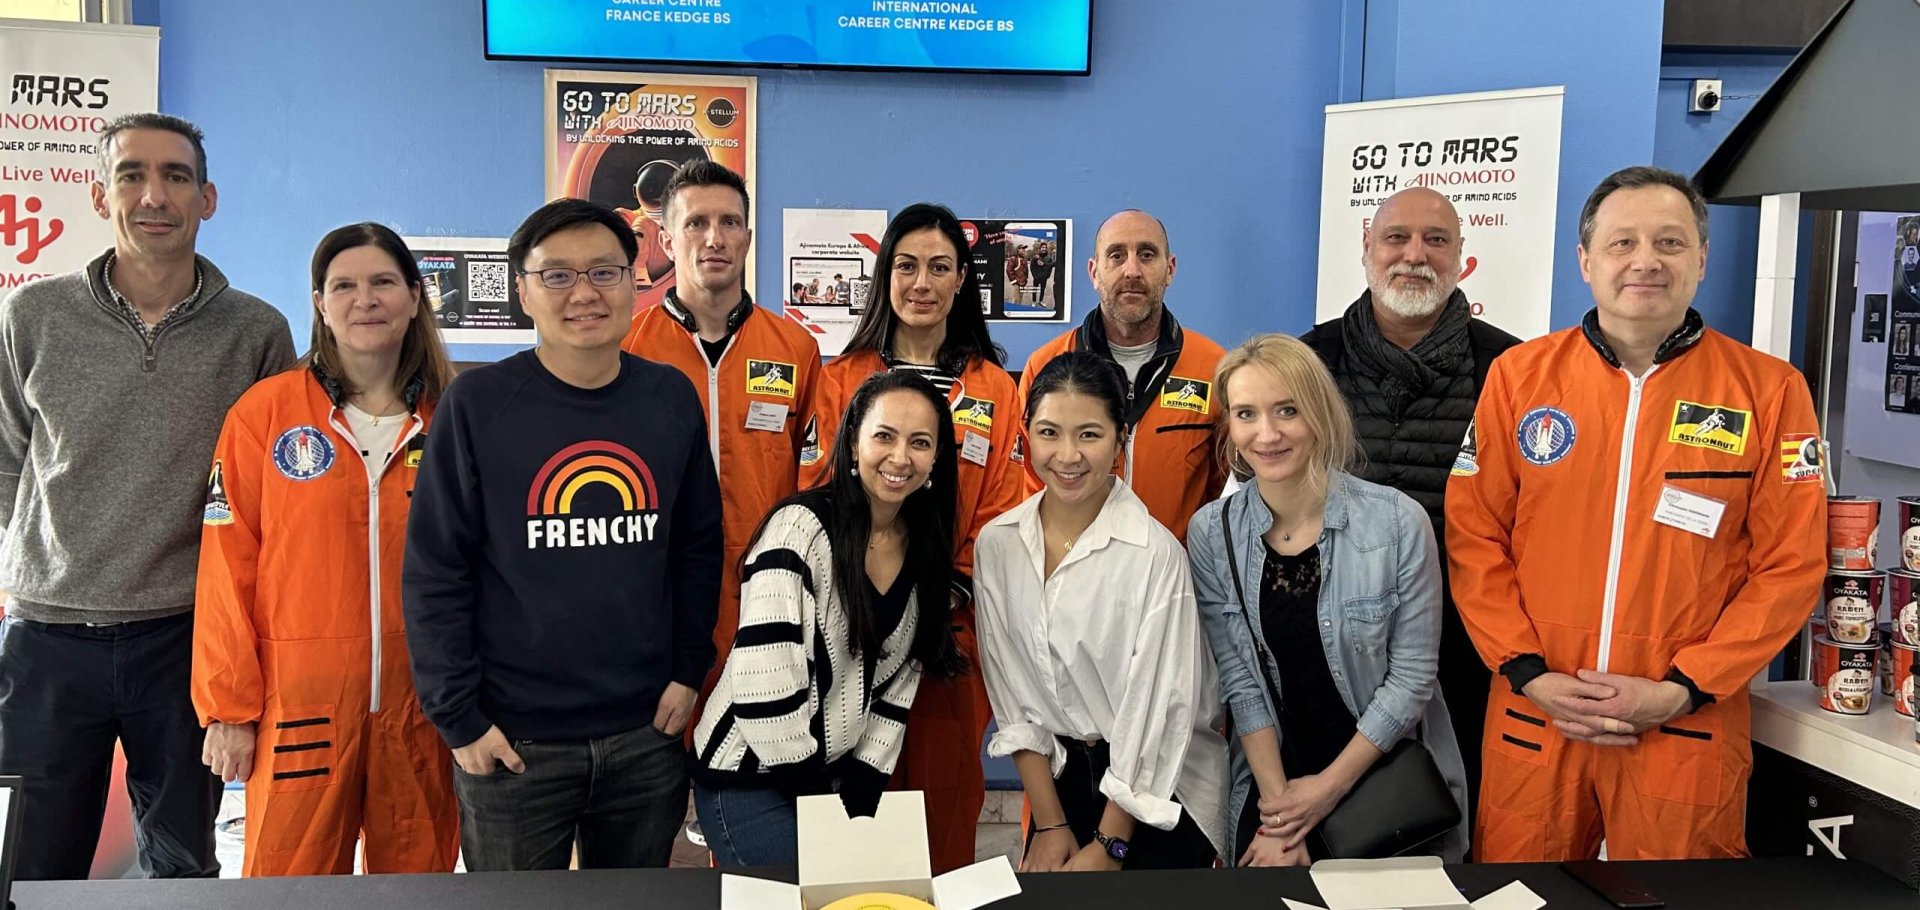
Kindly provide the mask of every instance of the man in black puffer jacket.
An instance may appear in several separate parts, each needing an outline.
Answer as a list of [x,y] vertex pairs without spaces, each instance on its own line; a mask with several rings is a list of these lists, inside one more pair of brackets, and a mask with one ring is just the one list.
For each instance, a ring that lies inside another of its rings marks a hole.
[[[1431,517],[1445,572],[1444,492],[1493,358],[1520,340],[1472,316],[1466,296],[1457,289],[1462,264],[1458,213],[1444,195],[1427,188],[1413,188],[1396,193],[1381,206],[1369,226],[1362,254],[1369,288],[1340,317],[1319,325],[1303,337],[1329,367],[1350,407],[1366,458],[1356,472],[1365,479],[1395,487],[1420,503]],[[1466,763],[1472,805],[1477,805],[1481,739],[1491,674],[1476,652],[1448,594],[1444,602],[1439,681]]]

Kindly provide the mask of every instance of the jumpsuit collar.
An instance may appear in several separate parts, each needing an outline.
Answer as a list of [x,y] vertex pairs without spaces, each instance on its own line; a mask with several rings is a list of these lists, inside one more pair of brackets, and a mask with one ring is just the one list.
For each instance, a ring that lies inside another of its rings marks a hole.
[[[1703,317],[1694,309],[1689,307],[1681,325],[1659,345],[1652,360],[1657,365],[1677,358],[1695,346],[1704,336],[1705,327]],[[1584,337],[1597,354],[1607,363],[1617,369],[1622,367],[1621,362],[1605,339],[1600,329],[1597,308],[1587,311],[1582,321],[1581,330]]]

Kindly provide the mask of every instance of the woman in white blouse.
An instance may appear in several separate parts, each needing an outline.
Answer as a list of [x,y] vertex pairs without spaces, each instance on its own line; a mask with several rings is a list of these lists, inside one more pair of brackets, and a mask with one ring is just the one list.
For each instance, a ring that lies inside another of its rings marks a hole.
[[1226,843],[1227,745],[1217,729],[1221,711],[1212,656],[1204,638],[1185,553],[1172,534],[1152,519],[1141,500],[1111,470],[1124,445],[1124,385],[1118,369],[1095,355],[1075,351],[1050,361],[1033,383],[1026,410],[1029,462],[1046,487],[988,525],[976,543],[975,593],[982,669],[998,730],[989,743],[991,756],[1014,756],[1030,804],[1029,837],[1020,869],[1026,872],[1210,867]]

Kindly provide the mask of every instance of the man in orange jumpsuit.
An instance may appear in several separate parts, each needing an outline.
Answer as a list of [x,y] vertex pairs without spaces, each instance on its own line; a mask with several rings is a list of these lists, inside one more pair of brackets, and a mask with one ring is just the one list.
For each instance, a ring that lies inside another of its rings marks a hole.
[[1578,259],[1598,305],[1578,326],[1517,346],[1496,360],[1451,477],[1446,500],[1453,594],[1479,653],[1496,672],[1488,706],[1476,858],[1494,863],[1595,857],[1603,838],[1613,860],[1743,856],[1746,788],[1752,765],[1747,684],[1806,622],[1823,578],[1825,494],[1820,469],[1781,460],[1820,432],[1806,383],[1793,367],[1707,328],[1690,304],[1706,262],[1706,209],[1701,195],[1679,174],[1637,166],[1609,176],[1589,197],[1582,216]]
[[350,426],[341,385],[315,366],[261,380],[234,406],[219,439],[209,483],[198,577],[192,692],[201,723],[247,726],[257,738],[251,769],[235,775],[248,783],[243,876],[350,874],[362,832],[366,872],[452,872],[459,843],[450,754],[416,696],[403,626],[400,575],[410,503],[430,415],[430,403],[409,397],[403,423],[384,462],[373,452],[373,481]]
[[723,165],[698,159],[680,169],[666,188],[664,248],[673,258],[677,282],[661,305],[638,314],[622,345],[626,352],[678,368],[693,383],[705,411],[710,445],[720,475],[725,560],[718,619],[712,634],[718,655],[687,728],[689,737],[725,663],[738,625],[740,561],[757,526],[778,501],[796,490],[799,455],[820,362],[817,344],[800,325],[756,306],[742,283],[753,239],[748,219],[749,201],[744,179]]
[[[1219,496],[1226,476],[1214,450],[1212,429],[1216,410],[1212,376],[1224,352],[1219,344],[1181,325],[1164,306],[1165,291],[1173,279],[1176,265],[1163,223],[1141,210],[1125,210],[1110,217],[1097,232],[1087,274],[1100,294],[1100,306],[1079,326],[1038,349],[1025,363],[1019,395],[1024,403],[1034,377],[1054,358],[1071,350],[1090,351],[1122,368],[1129,382],[1128,441],[1122,460],[1115,468],[1144,501],[1153,517],[1183,541],[1188,520],[1201,505]],[[1027,470],[1026,489],[1031,493],[1042,488],[1038,477]]]

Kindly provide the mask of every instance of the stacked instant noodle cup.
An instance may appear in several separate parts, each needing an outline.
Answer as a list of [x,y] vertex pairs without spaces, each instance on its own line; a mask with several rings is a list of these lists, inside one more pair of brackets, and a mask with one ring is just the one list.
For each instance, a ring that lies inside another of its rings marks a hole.
[[[1910,717],[1915,715],[1914,666],[1920,655],[1920,519],[1920,497],[1900,497],[1901,565],[1887,571],[1877,568],[1881,501],[1872,498],[1835,496],[1829,499],[1829,570],[1823,590],[1822,603],[1813,625],[1812,681],[1819,690],[1820,707],[1839,714],[1868,714],[1875,689],[1892,698],[1897,712]],[[1891,622],[1879,622],[1882,604],[1888,604]]]

